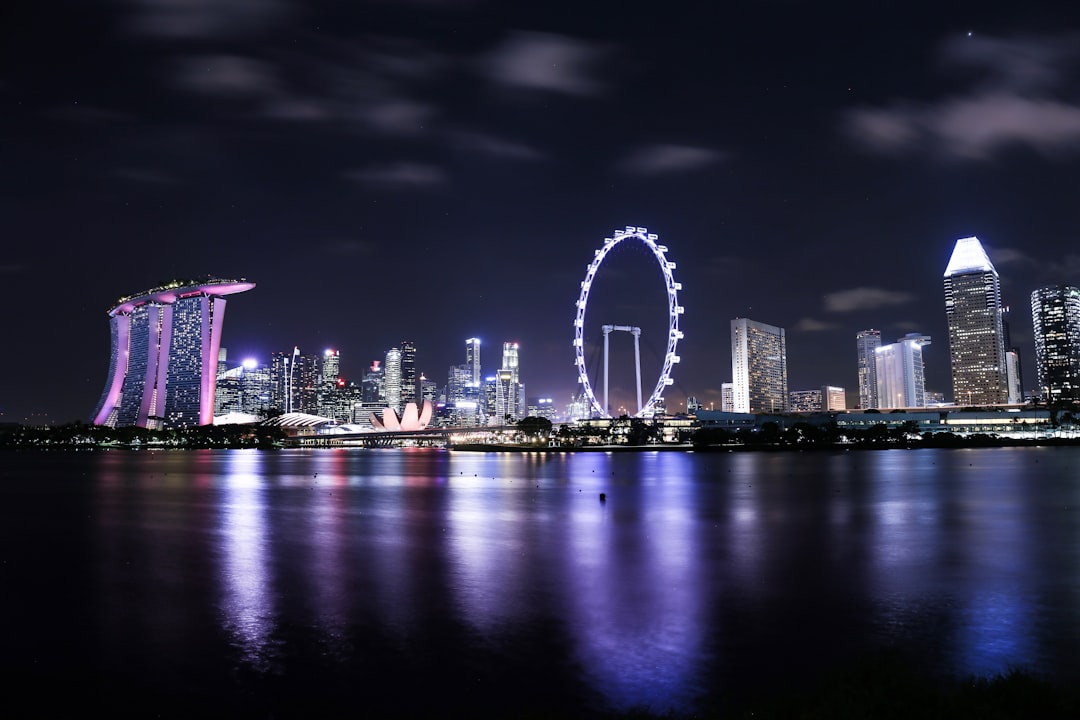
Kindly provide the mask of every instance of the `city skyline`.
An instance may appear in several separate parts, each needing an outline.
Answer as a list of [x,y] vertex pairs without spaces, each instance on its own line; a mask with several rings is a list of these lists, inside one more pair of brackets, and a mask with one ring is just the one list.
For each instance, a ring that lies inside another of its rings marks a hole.
[[[742,316],[785,329],[790,391],[844,386],[850,408],[859,403],[855,334],[873,327],[889,341],[915,331],[937,339],[926,353],[925,390],[952,395],[942,277],[956,239],[977,235],[997,270],[1027,393],[1038,383],[1029,295],[1042,287],[1080,285],[1075,197],[1080,185],[1080,8],[1056,3],[905,4],[902,12],[847,2],[823,7],[791,0],[773,0],[735,8],[683,3],[643,11],[608,2],[517,7],[482,1],[333,4],[228,0],[187,4],[133,1],[17,5],[3,30],[0,99],[4,107],[0,206],[9,243],[0,266],[0,295],[9,345],[35,353],[7,352],[0,361],[0,422],[87,421],[109,370],[108,310],[118,293],[174,277],[247,277],[259,286],[231,305],[222,343],[234,358],[341,348],[341,375],[352,380],[406,337],[417,346],[416,371],[442,384],[449,367],[462,363],[462,339],[479,336],[492,354],[503,341],[519,342],[526,394],[565,401],[579,389],[573,351],[575,304],[586,268],[611,233],[632,225],[660,235],[679,284],[681,342],[665,404],[674,411],[689,397],[720,407],[723,383],[731,382],[729,321]],[[645,248],[628,247],[605,260],[589,303],[599,322],[641,327],[643,386],[652,387],[665,326],[663,282]]]

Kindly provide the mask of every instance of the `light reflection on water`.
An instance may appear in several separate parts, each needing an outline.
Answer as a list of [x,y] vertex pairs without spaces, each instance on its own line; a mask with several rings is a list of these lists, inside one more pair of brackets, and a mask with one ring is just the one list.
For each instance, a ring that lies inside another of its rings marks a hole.
[[[99,637],[114,636],[134,621],[147,632],[125,634],[125,656],[152,650],[194,665],[212,641],[186,640],[212,608],[239,664],[257,672],[288,676],[295,663],[315,659],[332,672],[335,663],[378,662],[377,642],[389,642],[399,653],[419,653],[431,642],[449,646],[464,665],[513,660],[534,648],[506,646],[531,628],[555,629],[543,662],[578,672],[577,680],[613,708],[692,709],[698,700],[720,698],[747,677],[788,673],[894,644],[928,652],[928,663],[947,673],[988,675],[1019,666],[1060,678],[1080,673],[1080,489],[1075,478],[1080,451],[1058,450],[889,451],[838,453],[677,453],[485,454],[381,450],[177,452],[92,455],[96,533],[91,541],[105,606]],[[129,585],[154,602],[151,609],[128,598]]]
[[236,452],[225,457],[225,475],[221,478],[222,494],[218,503],[222,556],[221,576],[223,619],[223,628],[241,650],[243,660],[259,671],[270,671],[273,661],[272,637],[276,620],[275,593],[270,567],[272,558],[268,540],[268,515],[259,474],[260,455],[253,452]]

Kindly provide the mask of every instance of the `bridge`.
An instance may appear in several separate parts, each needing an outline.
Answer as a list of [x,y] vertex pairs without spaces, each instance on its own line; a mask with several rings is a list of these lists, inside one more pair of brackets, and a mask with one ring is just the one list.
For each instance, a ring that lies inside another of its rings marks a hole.
[[518,428],[514,425],[470,427],[441,427],[412,430],[317,433],[291,436],[284,441],[286,447],[394,447],[406,443],[414,443],[420,446],[441,447],[470,442],[479,443],[492,442],[497,435],[516,432]]

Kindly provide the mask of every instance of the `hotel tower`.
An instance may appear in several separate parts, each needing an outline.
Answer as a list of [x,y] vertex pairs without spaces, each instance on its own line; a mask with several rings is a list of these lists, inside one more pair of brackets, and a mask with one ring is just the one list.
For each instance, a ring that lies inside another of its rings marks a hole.
[[990,405],[1007,403],[1010,397],[999,276],[977,237],[958,239],[944,274],[944,283],[954,404],[960,405]]
[[211,424],[213,420],[216,374],[226,296],[252,289],[255,285],[246,280],[207,279],[195,281],[176,281],[120,299],[109,311],[111,338],[111,354],[107,381],[92,418],[94,425],[137,426],[152,429],[176,428]]

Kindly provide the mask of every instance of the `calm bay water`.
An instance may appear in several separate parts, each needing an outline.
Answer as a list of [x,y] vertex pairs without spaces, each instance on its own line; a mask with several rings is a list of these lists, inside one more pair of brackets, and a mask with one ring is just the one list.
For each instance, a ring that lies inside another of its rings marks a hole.
[[941,677],[989,676],[1018,666],[1063,683],[1080,681],[1080,448],[998,449],[793,453],[700,453],[678,452],[539,454],[456,453],[438,450],[185,451],[9,453],[0,457],[0,569],[4,674],[10,708],[29,698],[39,714],[100,709],[149,716],[204,712],[265,717],[309,715],[389,716],[582,715],[640,707],[685,713],[732,705],[771,688],[798,686],[886,647],[910,652]]

